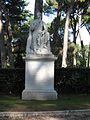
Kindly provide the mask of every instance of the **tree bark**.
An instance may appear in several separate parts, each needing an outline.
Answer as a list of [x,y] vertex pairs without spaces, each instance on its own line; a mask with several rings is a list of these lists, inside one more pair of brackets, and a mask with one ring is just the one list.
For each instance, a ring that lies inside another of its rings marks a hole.
[[43,6],[43,0],[35,0],[35,4],[34,15],[34,19],[41,18],[42,19]]
[[88,56],[88,63],[87,67],[89,67],[90,65],[90,43],[89,45]]
[[76,63],[77,59],[76,61],[77,57],[76,59],[77,54],[76,49],[76,37],[77,39],[76,29],[77,21],[74,17],[73,15],[74,23],[73,34],[73,38],[74,38],[73,42],[75,46],[74,54],[73,59],[73,65],[76,66]]
[[67,11],[66,18],[65,26],[64,35],[63,47],[63,51],[62,62],[62,67],[65,67],[63,68],[67,67],[67,55],[68,41],[68,37],[69,23],[70,15],[72,8],[72,6],[70,6]]
[[3,29],[2,16],[2,12],[0,12],[0,66],[1,68],[5,68],[6,67],[5,54],[5,48],[3,36]]
[[[3,1],[0,2],[1,8],[0,6],[0,11],[4,11],[3,12],[5,16],[6,22],[5,20],[6,24],[7,36],[8,37],[7,40],[7,54],[9,54],[5,57],[8,57],[8,63],[5,63],[9,65],[9,67],[13,67],[13,61],[12,48],[11,44],[12,38],[12,34],[10,20],[9,15],[9,11],[7,10]],[[2,46],[3,46],[4,42],[3,44],[4,40],[3,39]],[[3,51],[3,54],[1,54],[2,57],[4,53]],[[2,47],[1,47],[2,49],[4,48]],[[2,36],[2,38],[3,38],[3,37]]]
[[82,62],[82,66],[85,67],[86,67],[86,62],[85,49],[83,43],[83,41],[81,29],[81,15],[79,15],[79,19],[78,24],[79,35],[81,43],[82,56],[82,60],[83,58]]
[[7,33],[8,37],[7,43],[7,47],[8,51],[7,49],[8,53],[8,64],[10,68],[13,68],[14,66],[13,62],[14,63],[12,52],[12,44],[11,46],[12,38],[13,38],[11,26],[10,19],[7,12],[6,13],[6,19],[7,23],[6,21],[7,27],[6,25],[7,29]]

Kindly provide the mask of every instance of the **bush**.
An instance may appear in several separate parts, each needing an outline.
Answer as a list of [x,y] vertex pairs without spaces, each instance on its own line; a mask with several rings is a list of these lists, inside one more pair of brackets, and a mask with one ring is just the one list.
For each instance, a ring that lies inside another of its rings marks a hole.
[[21,95],[22,91],[24,88],[24,80],[25,78],[24,69],[0,69],[0,93],[6,94]]
[[[60,69],[55,69],[55,90],[57,91],[58,95],[58,96],[62,94],[77,94],[86,93],[90,93],[90,69],[88,68],[58,68]],[[21,95],[22,92],[25,86],[25,70],[23,69],[0,69],[0,93],[6,94],[17,95]]]
[[58,95],[63,94],[71,93],[78,94],[86,93],[90,93],[90,69],[88,68],[59,68],[61,69],[56,69],[55,72],[55,88],[58,93]]

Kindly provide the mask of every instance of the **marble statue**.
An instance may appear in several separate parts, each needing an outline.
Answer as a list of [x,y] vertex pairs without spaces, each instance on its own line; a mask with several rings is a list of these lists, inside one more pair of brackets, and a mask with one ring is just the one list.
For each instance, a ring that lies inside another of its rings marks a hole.
[[40,55],[44,54],[42,55],[47,54],[49,54],[47,55],[51,54],[50,46],[49,35],[48,31],[47,30],[44,22],[39,18],[37,19],[35,19],[30,26],[29,31],[29,36],[27,40],[26,51],[26,53],[27,55],[32,54],[40,54],[38,55],[42,54]]
[[22,99],[25,100],[56,100],[57,98],[57,94],[55,90],[54,89],[54,62],[57,58],[52,54],[50,49],[49,34],[47,31],[45,24],[41,19],[39,14],[39,18],[35,19],[30,26],[29,32],[29,36],[27,40],[26,51],[26,56],[24,57],[25,63],[25,88],[22,93]]

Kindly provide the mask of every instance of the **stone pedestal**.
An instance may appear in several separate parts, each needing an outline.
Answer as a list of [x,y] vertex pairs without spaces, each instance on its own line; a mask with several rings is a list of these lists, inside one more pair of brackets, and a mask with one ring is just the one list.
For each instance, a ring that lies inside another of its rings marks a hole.
[[56,59],[53,55],[49,56],[38,56],[32,55],[34,56],[27,56],[25,59],[25,64],[26,62],[25,68],[26,66],[25,71],[25,89],[22,93],[22,99],[25,100],[33,100],[31,99],[38,100],[53,100],[57,99],[57,94],[55,90],[54,89],[54,62]]

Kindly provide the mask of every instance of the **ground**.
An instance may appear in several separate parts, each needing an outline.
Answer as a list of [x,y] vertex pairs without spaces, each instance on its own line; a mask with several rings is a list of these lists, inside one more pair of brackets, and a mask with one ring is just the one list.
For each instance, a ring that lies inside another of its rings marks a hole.
[[[23,100],[19,97],[14,96],[0,95],[0,120],[90,120],[90,95],[84,94],[82,95],[61,95],[59,99],[57,100],[39,101],[33,100],[29,101]],[[15,112],[15,114],[17,113],[19,115],[13,115]],[[72,111],[75,110],[76,112]],[[81,111],[81,112],[79,111],[80,109]],[[5,115],[2,114],[6,113],[5,114]],[[10,113],[9,114],[9,115],[6,114]],[[40,112],[41,110],[41,114]],[[43,113],[44,111],[44,115]],[[21,114],[22,112],[22,116]]]
[[19,97],[11,96],[0,96],[0,111],[3,112],[11,112],[9,111],[14,112],[16,111],[20,112],[27,111],[25,112],[30,111],[50,111],[65,110],[70,110],[74,109],[72,110],[79,109],[90,109],[90,95],[85,94],[83,95],[69,95],[59,96],[61,97],[57,100],[54,100],[40,101],[33,100],[29,101],[23,100]]

